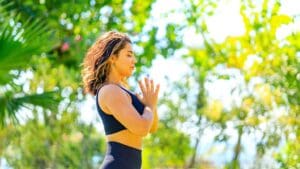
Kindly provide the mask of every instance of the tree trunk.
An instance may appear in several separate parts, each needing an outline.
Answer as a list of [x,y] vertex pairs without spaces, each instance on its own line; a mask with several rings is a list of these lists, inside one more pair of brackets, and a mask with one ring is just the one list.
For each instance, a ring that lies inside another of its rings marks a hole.
[[[197,114],[198,114],[197,111],[201,109],[201,107],[202,109],[205,103],[204,98],[204,89],[203,80],[199,79],[199,91],[197,96],[196,113]],[[201,136],[200,135],[204,132],[201,132],[204,130],[200,129],[199,136],[197,139],[196,138],[196,143],[194,149],[192,157],[190,162],[187,166],[187,168],[193,168],[195,166],[197,154],[197,150],[199,145]],[[201,114],[199,114],[198,120],[196,124],[196,126],[199,126],[201,124],[202,118]]]
[[241,151],[241,141],[243,132],[243,128],[241,125],[238,129],[238,138],[237,143],[234,150],[234,156],[232,162],[232,169],[236,169],[240,168],[239,160],[239,156]]

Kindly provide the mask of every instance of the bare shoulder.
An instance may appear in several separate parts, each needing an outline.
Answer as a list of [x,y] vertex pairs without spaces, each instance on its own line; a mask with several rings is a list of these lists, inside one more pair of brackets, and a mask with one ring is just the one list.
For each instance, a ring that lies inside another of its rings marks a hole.
[[98,93],[105,96],[106,95],[119,95],[123,93],[121,88],[114,84],[108,84],[104,86],[103,86],[99,92],[101,93]]
[[123,100],[125,99],[127,102],[128,98],[127,93],[123,91],[120,87],[114,84],[108,84],[104,86],[103,86],[99,92],[99,98],[100,102],[105,103],[112,101]]

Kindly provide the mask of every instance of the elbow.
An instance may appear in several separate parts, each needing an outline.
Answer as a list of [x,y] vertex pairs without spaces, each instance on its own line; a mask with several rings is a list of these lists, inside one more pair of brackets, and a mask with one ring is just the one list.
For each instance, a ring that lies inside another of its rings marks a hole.
[[147,136],[148,134],[148,132],[146,131],[139,131],[141,132],[137,132],[136,135],[143,137]]
[[151,125],[147,123],[144,123],[142,124],[136,128],[135,129],[133,132],[135,134],[143,137],[147,136],[147,135],[150,131],[150,129]]
[[146,130],[135,130],[137,131],[132,131],[133,134],[143,137],[147,136],[148,133],[150,133]]
[[152,127],[149,132],[150,133],[155,133],[157,131],[158,127],[157,125],[153,127]]

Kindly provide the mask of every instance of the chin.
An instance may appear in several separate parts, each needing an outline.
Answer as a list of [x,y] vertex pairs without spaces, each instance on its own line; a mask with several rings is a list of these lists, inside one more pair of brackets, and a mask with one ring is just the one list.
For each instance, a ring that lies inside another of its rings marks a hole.
[[134,71],[133,70],[129,72],[128,75],[129,76],[131,76],[132,75]]
[[129,78],[132,74],[133,73],[130,73],[123,75],[127,78]]

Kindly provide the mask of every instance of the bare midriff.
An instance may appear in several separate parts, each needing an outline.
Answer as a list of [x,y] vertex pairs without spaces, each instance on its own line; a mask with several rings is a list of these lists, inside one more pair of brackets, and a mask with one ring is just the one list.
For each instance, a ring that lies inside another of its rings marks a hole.
[[120,131],[119,132],[108,135],[107,136],[107,141],[111,141],[118,142],[125,145],[141,150],[142,148],[142,141],[143,137],[141,136],[135,135],[128,130],[129,129],[125,129]]
[[[138,135],[136,135],[131,132],[127,129],[123,129],[125,130],[122,130],[112,134],[106,135],[106,140],[108,141],[112,141],[120,143],[128,146],[134,148],[141,150],[142,148],[142,141],[143,137]],[[103,108],[104,113],[109,114],[107,115],[112,115],[112,114],[105,106],[101,106],[102,110]],[[129,94],[127,93],[126,93],[130,101],[131,103],[131,98]],[[101,102],[99,102],[99,105],[101,105]]]

